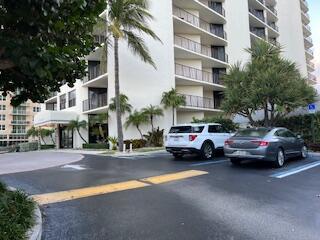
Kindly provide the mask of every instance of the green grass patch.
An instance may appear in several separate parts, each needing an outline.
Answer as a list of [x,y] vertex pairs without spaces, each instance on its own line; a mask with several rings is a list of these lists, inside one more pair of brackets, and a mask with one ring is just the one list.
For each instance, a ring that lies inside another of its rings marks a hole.
[[0,182],[0,240],[19,240],[26,239],[26,234],[29,229],[34,225],[34,220],[33,215],[35,207],[35,203],[31,200],[28,197],[24,192],[20,191],[8,191],[5,185]]

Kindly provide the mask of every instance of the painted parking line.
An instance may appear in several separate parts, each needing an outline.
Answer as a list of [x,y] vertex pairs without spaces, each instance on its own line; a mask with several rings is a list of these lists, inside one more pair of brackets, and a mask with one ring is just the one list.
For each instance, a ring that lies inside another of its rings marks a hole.
[[179,172],[140,179],[122,182],[103,185],[70,190],[50,193],[34,195],[32,197],[38,204],[43,205],[47,204],[67,201],[71,200],[100,195],[129,190],[150,186],[153,184],[159,184],[179,180],[185,179],[202,175],[207,174],[209,172],[193,170],[189,170],[187,171]]
[[216,161],[210,161],[202,162],[188,165],[192,167],[199,166],[207,165],[216,164],[227,162],[229,162],[229,160],[220,160]]
[[278,178],[282,179],[281,178],[287,177],[291,175],[296,174],[301,172],[315,167],[320,166],[320,161],[315,162],[311,163],[302,166],[296,167],[286,171],[284,171],[270,175],[270,177]]

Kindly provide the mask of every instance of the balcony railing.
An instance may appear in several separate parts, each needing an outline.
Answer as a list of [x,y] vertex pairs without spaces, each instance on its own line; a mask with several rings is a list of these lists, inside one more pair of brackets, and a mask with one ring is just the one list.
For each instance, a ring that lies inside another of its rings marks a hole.
[[249,8],[249,12],[262,21],[265,22],[265,18],[263,14],[263,12],[255,10],[256,9]]
[[308,2],[305,0],[300,0],[301,3],[305,5],[306,8],[308,8]]
[[30,124],[30,121],[22,120],[12,120],[11,123],[13,125],[26,125]]
[[310,32],[311,32],[311,27],[309,25],[305,24],[304,23],[304,27]]
[[269,22],[268,25],[269,26],[274,29],[274,30],[278,32],[279,31],[278,26],[275,26],[277,25],[273,22]]
[[225,62],[228,62],[228,58],[227,54],[222,54],[224,55],[220,58],[217,58],[213,53],[213,51],[211,47],[203,45],[190,39],[175,35],[174,38],[174,43],[179,46],[183,48],[187,49],[193,52],[201,54],[209,57],[215,59]]
[[93,35],[94,39],[94,42],[97,44],[103,44],[105,41],[105,36],[103,35]]
[[221,3],[221,5],[211,4],[211,1],[207,1],[207,5],[209,8],[223,16],[225,16],[225,10],[222,5]]
[[197,16],[191,13],[187,12],[187,11],[176,6],[173,6],[173,14],[177,17],[191,24],[192,25],[202,29],[217,36],[221,38],[227,39],[227,35],[225,31],[218,29],[214,28],[213,25],[201,19]]
[[23,110],[13,110],[12,113],[14,115],[27,115],[27,111]]
[[267,5],[265,6],[275,15],[277,15],[277,11],[276,10],[273,6]]
[[181,76],[188,78],[205,82],[215,84],[223,84],[221,75],[212,73],[202,70],[179,64],[176,63],[175,66],[175,74]]
[[108,102],[108,99],[107,94],[101,94],[96,97],[98,98],[92,99],[88,99],[83,101],[83,112],[107,106]]
[[186,97],[185,98],[185,102],[186,102],[185,106],[187,107],[191,107],[207,109],[215,109],[214,101],[212,98],[208,98],[197,96],[182,94],[179,95]]
[[312,38],[310,37],[306,37],[305,40],[312,44],[313,42]]
[[313,51],[310,49],[306,49],[306,52],[313,56]]
[[307,65],[313,69],[315,69],[315,64],[314,63],[309,61],[308,63],[307,61]]
[[267,39],[266,38],[265,30],[261,30],[253,27],[250,27],[250,32],[259,37],[263,39]]

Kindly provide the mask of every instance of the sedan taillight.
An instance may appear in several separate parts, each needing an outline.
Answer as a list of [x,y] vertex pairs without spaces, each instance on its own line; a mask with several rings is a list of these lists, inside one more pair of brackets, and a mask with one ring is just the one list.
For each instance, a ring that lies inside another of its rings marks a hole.
[[258,146],[262,146],[262,147],[270,145],[269,144],[269,142],[265,141],[250,141],[253,143],[257,144]]
[[233,141],[229,139],[227,140],[226,140],[224,144],[226,145],[224,146],[231,146],[229,145],[233,144],[234,141]]

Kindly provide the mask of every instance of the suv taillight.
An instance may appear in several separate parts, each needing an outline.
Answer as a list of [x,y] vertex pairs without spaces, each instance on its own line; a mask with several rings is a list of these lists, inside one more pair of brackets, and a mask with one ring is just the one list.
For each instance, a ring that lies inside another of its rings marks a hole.
[[194,141],[197,137],[197,135],[189,135],[189,141]]

